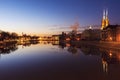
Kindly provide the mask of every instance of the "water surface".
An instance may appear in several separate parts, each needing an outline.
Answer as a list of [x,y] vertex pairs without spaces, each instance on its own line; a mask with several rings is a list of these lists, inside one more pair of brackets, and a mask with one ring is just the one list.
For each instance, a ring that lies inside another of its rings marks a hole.
[[1,53],[0,58],[0,80],[120,80],[120,51],[118,50],[116,50],[104,49],[93,46],[81,45],[63,44],[59,44],[48,42],[41,42],[37,44],[31,44],[21,45],[15,44],[9,47],[0,48]]

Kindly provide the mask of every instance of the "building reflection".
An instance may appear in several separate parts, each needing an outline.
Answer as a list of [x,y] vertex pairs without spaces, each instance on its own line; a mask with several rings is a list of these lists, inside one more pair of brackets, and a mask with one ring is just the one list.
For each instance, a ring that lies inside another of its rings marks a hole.
[[44,45],[48,44],[52,44],[54,46],[55,45],[59,45],[59,41],[39,41],[39,44],[44,44]]
[[68,48],[68,52],[73,53],[71,54],[75,54],[79,51],[78,50],[76,46],[71,46],[69,47]]
[[67,47],[65,42],[60,42],[59,44],[59,48],[64,49],[66,47]]
[[30,41],[18,42],[17,45],[22,45],[23,49],[24,47],[28,47],[32,45],[39,44],[39,41],[33,41],[35,40],[31,41],[33,40]]
[[91,46],[87,45],[82,45],[81,47],[81,51],[86,55],[92,55],[90,56],[95,55],[101,58],[102,68],[103,66],[103,72],[107,73],[109,70],[109,68],[111,65],[118,64],[120,63],[120,50],[107,49],[94,46],[89,45]]
[[75,44],[71,43],[67,43],[63,42],[61,43],[60,41],[59,45],[59,49],[60,47],[62,49],[67,48],[67,50],[69,53],[76,54],[78,53],[79,46]]
[[80,53],[78,51],[78,50],[82,51],[83,54],[87,56],[90,56],[88,55],[93,56],[95,56],[93,55],[100,57],[102,66],[103,72],[108,73],[108,71],[112,71],[108,68],[112,66],[111,65],[119,64],[120,62],[120,50],[116,50],[110,49],[101,48],[99,47],[86,44],[87,45],[79,44],[79,45],[67,43],[61,43],[60,42],[59,47],[63,49],[67,49],[68,52],[74,54]]
[[100,55],[100,51],[98,47],[89,45],[80,45],[80,48],[82,52],[86,55],[95,55],[99,56]]
[[102,54],[101,52],[102,56],[101,54],[102,61],[103,69],[104,72],[108,72],[109,70],[110,65],[115,64],[119,64],[120,62],[120,50],[115,50],[107,49],[109,50],[101,49]]
[[107,73],[108,71],[108,63],[104,60],[102,58],[102,61],[103,71]]

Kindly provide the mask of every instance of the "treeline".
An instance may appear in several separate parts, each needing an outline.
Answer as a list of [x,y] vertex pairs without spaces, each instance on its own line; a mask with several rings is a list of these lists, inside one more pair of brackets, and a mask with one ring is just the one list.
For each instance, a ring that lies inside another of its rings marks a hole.
[[22,34],[20,37],[18,34],[14,32],[10,33],[10,32],[1,31],[0,34],[0,41],[11,40],[22,40],[20,39],[25,40],[38,40],[39,38],[39,36],[33,36],[25,34]]
[[18,34],[13,32],[13,33],[3,31],[1,32],[0,33],[0,41],[9,40],[14,39],[18,39],[19,38]]

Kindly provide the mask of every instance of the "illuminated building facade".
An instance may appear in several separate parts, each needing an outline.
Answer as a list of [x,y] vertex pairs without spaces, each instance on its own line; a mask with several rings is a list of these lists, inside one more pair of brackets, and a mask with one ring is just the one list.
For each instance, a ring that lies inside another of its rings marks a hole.
[[103,15],[101,27],[101,40],[104,41],[113,41],[120,42],[120,25],[110,25],[109,23],[108,14],[108,10],[104,10],[103,13]]
[[102,38],[100,38],[104,41],[111,41],[120,42],[120,25],[110,25],[108,26],[102,30],[101,34]]

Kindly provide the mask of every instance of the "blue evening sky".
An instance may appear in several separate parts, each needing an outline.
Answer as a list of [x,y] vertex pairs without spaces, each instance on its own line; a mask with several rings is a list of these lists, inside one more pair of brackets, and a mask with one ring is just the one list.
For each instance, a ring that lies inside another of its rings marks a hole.
[[120,24],[120,0],[0,0],[0,29],[6,31],[21,33],[36,34],[45,34],[57,32],[57,30],[52,30],[52,28],[57,27],[64,27],[64,25],[68,25],[67,26],[74,24],[77,20],[80,24],[80,26],[99,25],[101,24],[102,15],[103,11],[104,8],[108,8],[109,12],[109,17],[111,25],[112,24]]

